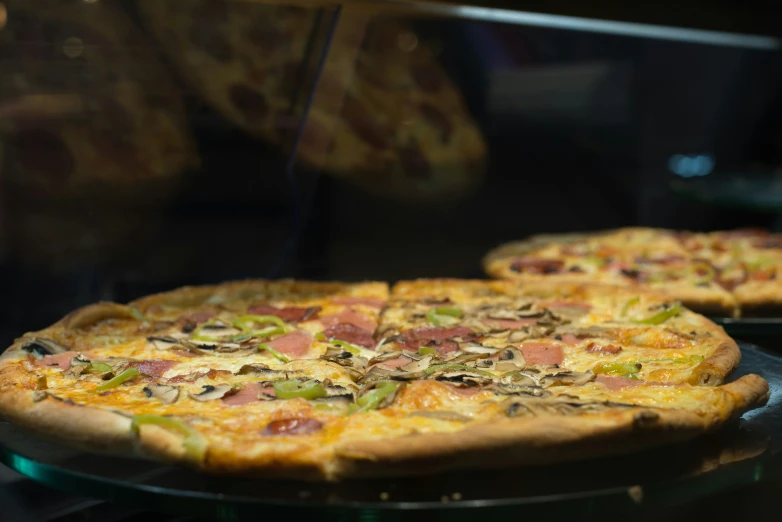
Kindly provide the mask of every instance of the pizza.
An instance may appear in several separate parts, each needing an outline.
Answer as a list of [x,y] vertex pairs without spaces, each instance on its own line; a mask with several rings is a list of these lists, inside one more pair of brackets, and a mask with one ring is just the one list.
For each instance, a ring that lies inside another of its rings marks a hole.
[[532,281],[574,281],[607,283],[665,292],[694,310],[716,315],[767,315],[777,313],[782,309],[782,282],[777,278],[782,272],[782,236],[762,230],[740,230],[703,233],[646,228],[623,228],[600,232],[533,236],[526,240],[504,244],[488,253],[483,260],[484,269],[491,277]]
[[[199,166],[199,159],[187,127],[183,104],[171,79],[142,35],[124,13],[106,2],[68,2],[49,0],[33,2],[7,1],[7,23],[0,31],[0,54],[4,68],[0,80],[0,146],[2,150],[3,202],[13,226],[8,227],[12,253],[26,262],[35,261],[51,266],[53,257],[62,262],[88,259],[132,245],[179,185],[184,173]],[[126,219],[132,210],[135,219]]]
[[330,13],[300,6],[214,0],[188,0],[180,2],[139,1],[139,7],[148,27],[183,77],[211,106],[241,128],[287,152],[291,150],[298,127],[307,113],[297,151],[303,163],[381,195],[406,199],[456,196],[467,193],[479,183],[484,173],[485,143],[458,90],[435,58],[433,47],[402,21],[343,9],[331,40],[312,102],[308,107],[309,90],[314,84],[324,43],[318,38]]
[[620,454],[693,438],[717,428],[767,401],[768,385],[759,375],[748,375],[725,385],[725,378],[739,362],[740,350],[719,326],[660,295],[613,286],[501,281],[429,280],[399,282],[390,290],[384,282],[330,283],[249,280],[212,286],[190,287],[142,298],[127,305],[104,302],[81,308],[46,329],[23,335],[0,358],[0,415],[62,443],[90,450],[141,456],[187,465],[205,472],[319,480],[429,473],[444,470],[541,464]]

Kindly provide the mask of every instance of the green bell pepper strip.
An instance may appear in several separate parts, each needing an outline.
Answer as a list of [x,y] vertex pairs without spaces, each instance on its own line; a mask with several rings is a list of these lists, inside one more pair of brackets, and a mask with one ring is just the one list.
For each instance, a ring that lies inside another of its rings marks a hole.
[[315,339],[315,340],[323,342],[323,341],[327,341],[326,335],[321,332],[318,333],[316,333],[314,337]]
[[421,355],[433,355],[437,354],[437,352],[435,348],[422,346],[418,348],[418,353]]
[[145,415],[134,416],[131,422],[131,430],[136,434],[138,434],[142,425],[155,425],[170,431],[174,431],[184,436],[183,445],[186,455],[192,460],[198,462],[203,460],[205,456],[208,444],[207,440],[198,432],[184,423],[173,418],[155,415]]
[[267,351],[274,357],[280,361],[285,363],[290,362],[290,358],[283,354],[267,344],[261,344],[257,345],[257,348],[262,351]]
[[333,339],[328,342],[333,345],[342,348],[347,351],[354,355],[360,355],[361,351],[359,348],[349,342],[337,339]]
[[638,373],[640,370],[640,363],[624,362],[615,362],[611,363],[604,363],[597,366],[592,370],[596,374],[625,377],[638,380]]
[[677,315],[685,308],[679,303],[674,303],[673,305],[647,318],[634,321],[636,324],[653,325],[660,324]]
[[139,375],[139,371],[137,368],[133,367],[125,370],[103,384],[95,388],[94,391],[103,391],[117,387],[127,381]]
[[101,373],[112,372],[113,368],[109,365],[104,363],[99,363],[91,362],[85,370],[89,373]]
[[281,328],[276,326],[246,333],[239,334],[231,337],[230,340],[233,341],[243,341],[253,337],[269,337],[269,336],[287,333],[287,328]]
[[275,396],[280,399],[285,399],[302,398],[310,400],[326,397],[327,391],[323,385],[315,381],[310,381],[302,382],[295,380],[275,382],[273,386],[275,392]]
[[255,323],[266,324],[272,324],[284,330],[287,328],[285,322],[277,316],[271,315],[245,315],[234,318],[232,322],[233,326],[245,333],[254,333],[253,327]]
[[621,311],[621,315],[622,317],[626,316],[630,308],[634,306],[640,302],[640,297],[634,297],[627,301],[624,305]]
[[202,333],[205,328],[219,324],[217,320],[208,320],[197,327],[191,334],[190,338],[193,340],[210,342],[214,342],[219,341],[219,337],[205,335]]
[[444,306],[442,307],[436,307],[429,310],[426,315],[428,322],[435,326],[440,326],[452,324],[458,319],[463,317],[463,311],[457,307]]
[[[692,280],[693,284],[698,285],[712,282],[718,274],[712,266],[704,262],[698,262],[688,267],[687,274]],[[698,272],[705,272],[702,274]]]
[[387,396],[395,392],[399,388],[400,384],[392,381],[381,381],[376,384],[375,388],[369,391],[356,399],[355,405],[351,405],[350,413],[360,413],[370,411],[376,409]]
[[463,364],[440,364],[431,366],[424,370],[423,370],[425,375],[431,375],[440,371],[455,371],[459,370],[466,371],[489,377],[495,377],[492,373],[487,371],[467,366]]

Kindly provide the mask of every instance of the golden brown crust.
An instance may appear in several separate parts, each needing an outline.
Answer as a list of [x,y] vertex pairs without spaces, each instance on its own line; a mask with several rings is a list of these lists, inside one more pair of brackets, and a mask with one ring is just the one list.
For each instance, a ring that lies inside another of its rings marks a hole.
[[730,374],[739,364],[741,359],[741,353],[739,348],[735,341],[728,336],[721,327],[714,325],[713,332],[720,336],[720,342],[718,348],[707,358],[693,370],[693,374],[689,382],[694,385],[711,386],[718,385],[722,383],[726,376]]

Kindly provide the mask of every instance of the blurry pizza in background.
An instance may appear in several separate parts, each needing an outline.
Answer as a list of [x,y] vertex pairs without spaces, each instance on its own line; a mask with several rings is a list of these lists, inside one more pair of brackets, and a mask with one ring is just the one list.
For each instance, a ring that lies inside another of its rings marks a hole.
[[[31,2],[17,0],[7,3],[7,23],[0,31],[0,58],[4,68],[0,80],[0,137],[4,144],[3,174],[4,202],[11,223],[9,237],[13,255],[53,268],[109,255],[130,247],[154,220],[154,214],[169,197],[183,173],[200,165],[185,120],[185,113],[177,91],[162,65],[126,14],[105,3],[67,2],[50,0]],[[129,220],[129,209],[136,209]]]
[[[458,90],[432,52],[408,25],[395,19],[368,16],[346,10],[340,15],[298,147],[299,157],[309,166],[381,195],[402,199],[441,199],[467,193],[479,183],[484,173],[485,143]],[[303,7],[216,0],[140,0],[138,6],[143,19],[183,78],[218,111],[241,128],[288,151],[307,104],[307,90],[311,87],[325,39],[320,39],[328,12]]]

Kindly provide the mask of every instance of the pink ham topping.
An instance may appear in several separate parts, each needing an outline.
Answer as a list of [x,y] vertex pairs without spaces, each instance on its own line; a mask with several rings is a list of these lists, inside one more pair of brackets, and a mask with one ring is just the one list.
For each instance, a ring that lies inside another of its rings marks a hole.
[[596,381],[605,385],[608,389],[613,390],[620,389],[626,387],[643,385],[642,381],[616,376],[597,375],[595,379]]
[[481,322],[490,326],[496,326],[501,328],[512,329],[516,329],[521,328],[525,326],[531,325],[536,323],[538,319],[532,318],[527,318],[512,320],[514,319],[485,319]]
[[297,358],[301,358],[307,354],[314,340],[313,335],[309,332],[301,330],[297,330],[287,334],[267,343],[271,347],[283,354]]
[[224,397],[222,399],[223,404],[231,406],[241,406],[258,400],[259,395],[261,392],[261,385],[258,383],[249,383],[236,393],[232,395]]
[[71,351],[67,351],[65,352],[53,355],[47,355],[40,359],[35,361],[33,365],[41,367],[56,367],[67,371],[70,367],[71,358],[76,357],[79,352]]
[[291,418],[277,420],[270,422],[262,432],[263,435],[272,436],[305,435],[318,431],[324,427],[322,423],[314,419],[308,418]]
[[605,354],[616,354],[622,351],[622,348],[619,346],[608,344],[602,345],[594,343],[589,343],[586,348],[586,351],[590,353]]
[[370,297],[355,297],[345,296],[343,297],[336,297],[331,300],[336,304],[345,305],[363,305],[374,308],[381,309],[386,306],[386,301],[380,298]]
[[521,351],[527,364],[536,365],[546,365],[561,364],[564,358],[564,354],[561,346],[543,343],[525,343],[520,346]]
[[582,312],[587,313],[592,310],[592,304],[575,301],[552,301],[545,304],[545,307],[550,309],[555,312],[559,309],[577,310]]
[[302,321],[316,318],[321,308],[322,307],[291,307],[279,308],[263,303],[253,303],[248,308],[248,313],[255,315],[273,315],[285,321]]
[[349,323],[344,323],[328,327],[322,332],[328,340],[332,338],[346,341],[349,343],[369,348],[373,347],[375,343],[372,332]]
[[473,332],[468,328],[464,327],[440,328],[436,327],[419,327],[403,333],[393,341],[406,350],[417,351],[421,346],[434,348],[440,355],[452,352],[457,350],[458,346],[456,342],[450,339],[456,337],[461,337],[467,339],[474,336]]
[[403,357],[398,357],[400,358],[390,359],[376,364],[380,367],[391,370],[394,370],[412,362],[410,359]]
[[141,374],[151,376],[160,377],[167,371],[177,364],[177,361],[163,360],[146,360],[142,361],[135,361],[131,363],[131,366],[136,367]]
[[349,308],[340,312],[323,316],[319,319],[325,328],[340,324],[351,324],[368,331],[374,332],[377,326],[377,321],[351,308]]

